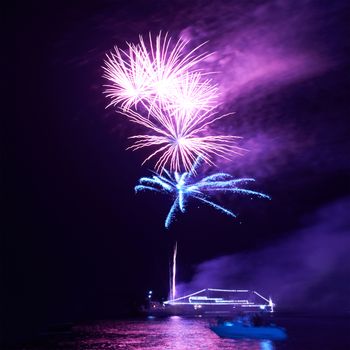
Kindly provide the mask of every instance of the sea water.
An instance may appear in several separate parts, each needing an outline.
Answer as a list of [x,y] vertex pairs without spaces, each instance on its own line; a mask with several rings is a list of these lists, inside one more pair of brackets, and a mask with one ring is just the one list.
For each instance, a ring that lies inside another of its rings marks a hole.
[[304,317],[285,317],[276,318],[276,323],[285,328],[288,334],[288,340],[280,341],[245,339],[222,339],[209,329],[209,325],[212,320],[201,318],[187,318],[176,316],[166,318],[158,318],[150,317],[142,319],[137,319],[109,321],[100,321],[74,325],[68,332],[63,332],[44,337],[38,343],[21,347],[22,350],[31,349],[69,350],[73,349],[86,350],[120,349],[131,350],[147,349],[152,350],[165,350],[169,349],[180,350],[194,350],[199,349],[215,350],[219,349],[252,350],[314,350],[350,350],[350,317]]

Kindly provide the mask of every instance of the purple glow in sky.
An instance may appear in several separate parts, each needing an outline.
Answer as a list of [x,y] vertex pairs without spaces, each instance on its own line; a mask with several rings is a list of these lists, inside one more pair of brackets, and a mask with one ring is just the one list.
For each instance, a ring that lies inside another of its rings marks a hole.
[[[217,102],[222,103],[220,113],[235,112],[235,117],[222,120],[219,125],[215,125],[215,130],[208,128],[208,133],[216,132],[221,134],[243,136],[237,146],[247,150],[244,157],[234,156],[229,161],[217,156],[213,157],[213,162],[225,171],[233,171],[240,176],[270,177],[279,173],[281,169],[287,169],[292,158],[311,165],[312,147],[319,147],[318,138],[326,139],[328,135],[318,135],[324,131],[323,126],[314,125],[312,130],[304,128],[298,119],[306,119],[303,115],[290,116],[294,108],[281,99],[281,93],[296,86],[304,85],[308,87],[309,82],[336,69],[342,64],[340,55],[332,49],[334,45],[321,36],[328,26],[332,26],[343,9],[340,3],[335,4],[330,7],[318,6],[306,0],[297,1],[292,5],[286,1],[271,0],[249,4],[238,2],[215,1],[215,3],[201,2],[191,5],[191,12],[184,8],[178,7],[176,18],[169,22],[168,28],[161,19],[168,15],[163,11],[153,16],[152,28],[167,29],[175,36],[191,42],[191,46],[195,47],[207,41],[205,45],[198,49],[198,54],[213,53],[196,64],[203,74],[215,72],[210,77],[219,90]],[[125,127],[125,123],[115,120],[116,128],[123,135],[131,130]],[[149,23],[140,22],[137,27],[139,32],[146,33],[149,29]],[[329,166],[330,157],[320,157],[317,161],[322,166]],[[114,31],[118,32],[123,24],[114,23]],[[188,45],[184,52],[191,51]],[[333,114],[328,111],[330,121]],[[293,96],[289,100],[295,100]]]

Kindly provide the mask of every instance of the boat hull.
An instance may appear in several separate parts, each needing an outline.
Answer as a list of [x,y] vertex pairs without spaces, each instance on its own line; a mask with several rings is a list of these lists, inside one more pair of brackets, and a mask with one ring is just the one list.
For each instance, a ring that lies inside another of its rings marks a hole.
[[210,329],[215,332],[219,336],[225,338],[249,338],[260,339],[279,340],[283,340],[287,338],[287,335],[284,329],[279,327],[256,327],[236,325],[228,326],[224,326],[221,325],[217,326],[211,326]]

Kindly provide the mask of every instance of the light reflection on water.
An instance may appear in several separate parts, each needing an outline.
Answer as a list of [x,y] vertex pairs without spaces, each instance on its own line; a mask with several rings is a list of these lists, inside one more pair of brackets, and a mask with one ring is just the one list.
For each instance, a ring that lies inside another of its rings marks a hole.
[[271,350],[275,349],[273,342],[266,340],[222,339],[209,329],[207,320],[199,319],[188,319],[175,316],[165,319],[149,319],[141,321],[111,321],[90,325],[81,326],[76,329],[80,334],[79,349],[91,350],[114,349],[139,350],[137,349],[162,350],[172,349],[177,350],[196,350],[204,349],[209,350],[224,349],[247,350]]

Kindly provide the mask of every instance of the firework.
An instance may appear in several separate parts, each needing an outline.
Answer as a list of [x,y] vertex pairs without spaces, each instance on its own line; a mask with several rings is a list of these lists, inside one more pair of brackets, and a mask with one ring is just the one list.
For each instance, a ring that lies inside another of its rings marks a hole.
[[[199,156],[207,163],[213,165],[216,157],[222,157],[228,159],[234,154],[242,151],[234,144],[238,136],[224,135],[213,135],[210,125],[220,119],[233,114],[218,115],[213,111],[218,107],[215,103],[217,95],[217,86],[213,85],[210,79],[204,79],[202,72],[195,66],[209,55],[196,53],[200,46],[185,54],[188,42],[179,39],[173,46],[171,39],[166,33],[163,37],[160,33],[155,40],[149,34],[149,42],[145,42],[141,35],[138,44],[128,44],[128,50],[124,51],[117,48],[107,56],[105,63],[105,76],[110,82],[105,92],[111,99],[110,105],[118,105],[121,113],[127,116],[129,120],[144,127],[144,133],[130,137],[134,142],[128,149],[136,150],[147,148],[150,152],[144,161],[155,160],[154,165],[155,170],[161,173],[164,168],[178,172],[189,171],[195,159]],[[141,112],[137,110],[140,103],[142,105]]]
[[233,114],[218,115],[214,112],[213,108],[207,111],[197,111],[194,113],[183,113],[178,111],[166,112],[157,107],[152,110],[149,116],[145,116],[135,111],[131,110],[121,113],[127,116],[129,120],[142,126],[151,131],[151,135],[147,134],[137,135],[129,137],[135,142],[129,149],[136,150],[149,147],[152,151],[146,158],[142,164],[154,158],[157,158],[154,168],[158,172],[162,173],[164,168],[168,168],[171,172],[175,171],[180,172],[190,170],[193,163],[199,155],[207,163],[213,165],[215,156],[228,159],[234,154],[239,154],[243,150],[235,145],[235,141],[241,137],[229,135],[206,135],[209,126],[218,120]]
[[[149,41],[147,45],[142,36],[139,36],[139,44],[127,43],[128,50],[122,50],[115,46],[114,51],[106,55],[105,65],[103,68],[105,72],[104,76],[110,82],[106,87],[105,93],[111,100],[110,105],[120,105],[123,110],[127,110],[138,105],[140,101],[147,109],[151,109],[154,104],[165,106],[169,108],[179,108],[183,106],[184,110],[196,108],[206,108],[211,105],[216,96],[217,87],[210,85],[210,80],[200,81],[201,73],[195,66],[209,55],[196,53],[203,44],[186,53],[188,42],[180,39],[173,45],[171,38],[166,33],[163,37],[161,33],[154,39],[149,33]],[[181,103],[173,103],[178,100]]]
[[177,249],[177,243],[176,241],[174,248],[173,258],[172,265],[172,281],[171,296],[173,300],[175,299],[176,295],[176,267]]
[[143,177],[139,179],[139,183],[135,188],[136,193],[140,191],[147,190],[169,194],[175,199],[166,218],[164,227],[169,228],[175,217],[177,212],[185,213],[187,204],[190,198],[196,199],[232,217],[237,217],[233,212],[217,204],[210,199],[211,195],[221,192],[226,192],[245,195],[254,196],[262,198],[270,199],[270,197],[264,193],[242,188],[239,186],[256,181],[252,178],[244,178],[234,179],[231,174],[223,173],[218,173],[205,177],[198,181],[194,180],[196,169],[201,162],[198,158],[192,167],[191,171],[182,173],[175,172],[172,174],[164,169],[165,176],[156,173],[151,177]]
[[163,105],[163,108],[168,111],[174,111],[179,114],[185,116],[189,114],[192,114],[199,110],[207,111],[216,106],[217,94],[217,86],[212,84],[211,79],[204,79],[200,73],[196,72],[197,73],[187,73],[180,77],[182,78],[176,80],[172,88],[168,89],[167,100]]
[[128,43],[128,51],[119,50],[116,46],[113,51],[106,55],[105,66],[103,68],[105,72],[104,77],[112,83],[106,86],[105,94],[112,100],[108,106],[120,104],[123,109],[128,109],[133,106],[137,107],[137,105],[141,100],[149,98],[149,77],[143,60],[140,55],[138,47]]

